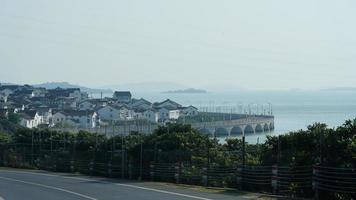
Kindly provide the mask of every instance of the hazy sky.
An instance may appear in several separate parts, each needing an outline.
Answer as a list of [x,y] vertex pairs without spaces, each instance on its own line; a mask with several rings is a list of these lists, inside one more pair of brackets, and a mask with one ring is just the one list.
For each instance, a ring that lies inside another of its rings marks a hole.
[[356,86],[356,0],[250,0],[246,1],[232,0],[141,0],[103,0],[61,0],[57,1],[39,0],[0,0],[0,82],[33,83],[52,81],[65,81],[90,86],[97,86],[128,83],[166,81],[188,85],[194,87],[204,87],[232,85],[237,87],[259,89],[318,88],[345,86]]

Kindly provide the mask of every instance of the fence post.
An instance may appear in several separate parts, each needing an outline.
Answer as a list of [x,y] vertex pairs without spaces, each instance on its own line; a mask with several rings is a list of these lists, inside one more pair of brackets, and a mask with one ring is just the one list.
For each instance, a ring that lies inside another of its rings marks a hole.
[[108,164],[108,177],[112,177],[112,165],[110,161]]
[[312,183],[312,187],[314,191],[314,199],[319,200],[319,196],[318,185],[317,176],[319,171],[317,167],[318,166],[313,166],[313,174]]
[[208,185],[208,180],[207,171],[207,167],[203,167],[202,170],[202,181],[204,186],[207,187]]
[[132,179],[133,175],[132,164],[133,163],[129,162],[128,167],[128,171],[129,179]]
[[243,185],[242,177],[243,179],[243,167],[239,166],[237,166],[236,176],[236,180],[238,188],[241,190],[243,188],[242,183]]
[[272,166],[272,179],[271,181],[273,193],[276,194],[278,190],[278,165],[276,164]]
[[70,172],[72,173],[76,172],[74,170],[74,160],[71,160],[70,163]]
[[92,160],[89,164],[89,170],[91,177],[93,174],[94,167],[94,163]]
[[151,162],[150,165],[150,175],[151,181],[154,181],[155,174],[154,170],[155,166],[153,162]]
[[178,185],[180,178],[180,163],[178,163],[180,162],[176,163],[174,169],[175,167],[175,180]]

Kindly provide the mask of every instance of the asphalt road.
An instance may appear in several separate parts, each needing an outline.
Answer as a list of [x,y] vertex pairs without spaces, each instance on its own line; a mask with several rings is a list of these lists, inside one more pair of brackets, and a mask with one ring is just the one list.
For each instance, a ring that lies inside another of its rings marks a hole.
[[114,179],[110,179],[59,173],[53,173],[41,171],[5,169],[0,169],[0,200],[88,200],[109,200],[113,199],[132,200],[176,200],[180,199],[193,200],[228,199],[240,200],[247,199],[255,199],[259,197],[254,194],[221,194],[218,192],[203,192],[184,187],[166,184],[150,182],[121,181]]

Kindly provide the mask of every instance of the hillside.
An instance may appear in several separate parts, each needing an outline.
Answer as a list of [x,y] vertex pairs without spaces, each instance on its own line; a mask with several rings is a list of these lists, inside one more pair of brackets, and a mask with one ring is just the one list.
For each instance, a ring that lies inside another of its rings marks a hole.
[[98,89],[90,88],[78,85],[71,84],[67,82],[48,82],[46,83],[36,84],[32,86],[38,87],[42,87],[48,89],[53,89],[58,87],[63,88],[79,88],[82,90],[80,91],[91,93],[102,93],[100,92],[106,93],[110,93],[113,91],[109,89]]

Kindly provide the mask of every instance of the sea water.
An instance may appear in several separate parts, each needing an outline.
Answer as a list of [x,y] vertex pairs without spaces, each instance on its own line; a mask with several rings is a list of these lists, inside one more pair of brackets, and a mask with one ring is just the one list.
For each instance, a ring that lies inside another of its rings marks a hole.
[[[340,91],[321,90],[315,91],[306,91],[289,91],[245,91],[223,92],[213,92],[194,94],[189,94],[141,92],[132,91],[133,98],[144,98],[152,102],[162,101],[166,99],[170,99],[179,103],[185,106],[192,105],[208,111],[241,113],[262,114],[267,114],[271,107],[275,118],[275,130],[268,133],[263,133],[246,136],[246,141],[250,143],[264,142],[267,135],[275,135],[284,134],[289,132],[307,128],[307,126],[317,122],[325,123],[332,128],[342,125],[348,119],[352,119],[356,118],[356,90]],[[222,142],[226,138],[219,138]]]
[[[151,93],[146,93],[132,94],[136,97],[142,97],[152,101],[161,101],[168,98],[184,105],[192,105],[202,109],[206,109],[210,111],[241,112],[250,112],[260,114],[267,114],[272,106],[273,115],[275,116],[275,130],[271,132],[252,135],[245,138],[247,142],[252,143],[263,142],[266,135],[275,135],[284,134],[289,132],[307,128],[307,126],[317,122],[325,123],[332,128],[342,125],[348,119],[352,119],[356,118],[356,91],[331,91],[327,90],[323,91],[299,91],[251,91],[229,92],[213,92],[194,94],[173,94]],[[226,138],[220,138],[221,141]]]

